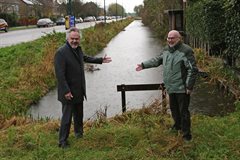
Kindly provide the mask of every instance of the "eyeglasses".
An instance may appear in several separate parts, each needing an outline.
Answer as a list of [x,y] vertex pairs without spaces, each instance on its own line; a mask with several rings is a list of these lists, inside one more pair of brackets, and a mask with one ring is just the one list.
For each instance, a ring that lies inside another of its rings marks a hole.
[[167,40],[173,40],[177,38],[180,38],[178,37],[167,37]]
[[77,41],[80,39],[78,38],[70,38],[73,42],[74,40]]

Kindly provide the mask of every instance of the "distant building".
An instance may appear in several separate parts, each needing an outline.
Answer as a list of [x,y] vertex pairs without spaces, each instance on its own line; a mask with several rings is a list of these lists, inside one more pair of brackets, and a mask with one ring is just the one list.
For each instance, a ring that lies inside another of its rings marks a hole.
[[6,13],[10,14],[11,13],[18,13],[19,11],[19,6],[21,2],[18,0],[0,0],[0,13]]
[[0,0],[0,13],[6,13],[10,14],[15,13],[19,18],[26,17],[45,17],[58,16],[62,14],[60,7],[60,6],[65,0],[22,0]]

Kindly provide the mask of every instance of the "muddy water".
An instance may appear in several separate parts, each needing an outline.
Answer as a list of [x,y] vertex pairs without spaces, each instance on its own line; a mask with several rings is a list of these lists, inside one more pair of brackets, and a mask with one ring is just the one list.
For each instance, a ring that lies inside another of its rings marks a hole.
[[[134,21],[114,38],[102,52],[97,55],[99,57],[106,54],[111,57],[113,61],[108,64],[98,65],[94,65],[94,67],[100,69],[91,73],[86,71],[87,93],[88,100],[84,102],[84,119],[91,119],[96,117],[96,111],[107,109],[107,116],[110,117],[121,113],[121,93],[117,91],[116,86],[122,84],[141,84],[162,83],[162,67],[154,68],[137,72],[135,70],[136,64],[159,54],[162,47],[159,41],[155,39],[148,28],[142,25],[141,21]],[[228,112],[226,105],[232,107],[232,102],[229,102],[227,98],[217,98],[219,94],[217,90],[213,93],[211,88],[207,86],[197,85],[195,92],[193,93],[191,105],[191,112],[196,113],[200,113],[210,115],[216,115]],[[57,119],[61,117],[61,104],[57,101],[56,90],[53,90],[40,100],[40,102],[29,110],[29,114],[35,118],[45,117]],[[157,98],[161,97],[161,93],[158,91],[136,91],[134,92],[126,92],[126,96],[127,110],[135,108],[139,108],[152,102]]]

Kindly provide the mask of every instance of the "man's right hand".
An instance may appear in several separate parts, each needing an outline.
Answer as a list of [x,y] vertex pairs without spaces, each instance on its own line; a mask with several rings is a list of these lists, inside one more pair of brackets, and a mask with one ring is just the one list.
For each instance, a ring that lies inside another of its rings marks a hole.
[[73,94],[72,96],[71,92],[67,92],[69,93],[65,94],[65,98],[68,100],[71,100],[73,98]]
[[136,71],[140,71],[143,70],[142,65],[141,64],[137,64]]

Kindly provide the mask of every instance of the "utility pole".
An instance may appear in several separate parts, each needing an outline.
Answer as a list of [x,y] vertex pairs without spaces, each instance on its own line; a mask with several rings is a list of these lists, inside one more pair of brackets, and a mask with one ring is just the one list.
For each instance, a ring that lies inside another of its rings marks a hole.
[[104,21],[106,24],[106,11],[105,0],[104,1]]
[[117,20],[117,0],[116,1],[116,22]]
[[72,11],[71,0],[68,0],[68,15],[72,15]]
[[96,1],[96,19],[98,16],[98,7],[97,0]]
[[124,10],[123,5],[123,0],[122,2],[122,19],[124,17],[123,15],[124,13],[124,11],[123,8]]

